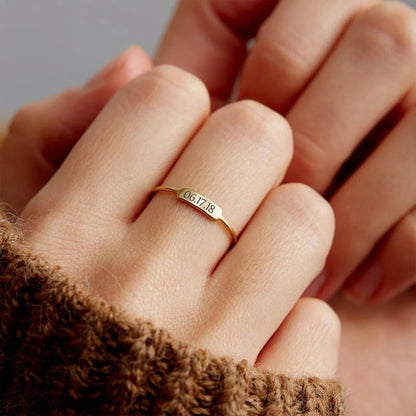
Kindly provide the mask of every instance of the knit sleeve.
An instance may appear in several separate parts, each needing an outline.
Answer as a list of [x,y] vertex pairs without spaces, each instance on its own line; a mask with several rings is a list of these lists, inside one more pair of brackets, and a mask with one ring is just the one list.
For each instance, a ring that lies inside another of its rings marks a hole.
[[22,243],[13,226],[0,213],[0,414],[5,415],[251,415],[323,415],[334,416],[343,414],[343,391],[337,382],[310,377],[295,379],[255,368],[246,361],[234,362],[231,358],[214,356],[207,351],[193,347],[175,339],[165,330],[156,328],[149,322],[132,317],[89,293],[79,284],[74,283],[57,267],[53,267],[31,253]]

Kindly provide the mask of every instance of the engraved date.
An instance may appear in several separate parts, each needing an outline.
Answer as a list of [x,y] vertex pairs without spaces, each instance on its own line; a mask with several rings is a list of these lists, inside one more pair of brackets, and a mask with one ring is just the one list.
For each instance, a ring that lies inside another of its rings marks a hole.
[[216,206],[213,202],[208,200],[201,195],[197,193],[188,190],[182,194],[183,199],[184,199],[190,202],[195,206],[205,211],[210,214],[214,214]]

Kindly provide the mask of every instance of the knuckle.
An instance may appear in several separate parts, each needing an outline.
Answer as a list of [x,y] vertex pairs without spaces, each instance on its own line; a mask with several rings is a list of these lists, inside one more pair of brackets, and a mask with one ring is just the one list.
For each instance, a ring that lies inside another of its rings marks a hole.
[[168,100],[172,100],[178,105],[183,105],[188,107],[203,108],[204,112],[208,114],[210,103],[209,94],[204,84],[195,76],[181,69],[168,65],[163,65],[153,69],[134,79],[121,89],[120,93],[130,106],[142,101],[145,97],[149,98],[164,96]]
[[283,147],[291,158],[293,151],[293,139],[290,125],[285,118],[262,104],[251,100],[243,100],[223,107],[212,116],[225,125],[225,130],[231,126],[236,131],[243,137],[253,141],[257,149],[265,151],[265,154],[274,157]]
[[392,51],[401,56],[407,56],[416,57],[416,12],[410,7],[398,1],[389,1],[380,3],[368,9],[358,18],[358,22],[363,46],[367,45],[370,49]]
[[299,227],[309,240],[310,244],[316,243],[320,248],[325,247],[329,250],[331,244],[333,239],[335,226],[335,220],[333,211],[329,203],[317,192],[308,186],[302,183],[288,183],[277,188],[287,193],[286,206],[289,217],[295,226]]
[[306,57],[292,46],[275,40],[277,39],[269,33],[267,24],[260,29],[257,37],[257,41],[253,49],[253,59],[262,65],[257,65],[256,71],[260,67],[266,68],[271,67],[275,77],[277,72],[282,77],[287,80],[293,80],[302,79],[308,71],[310,66]]
[[162,79],[166,83],[174,87],[179,91],[186,94],[190,95],[193,100],[197,96],[201,96],[209,98],[209,94],[207,89],[204,84],[199,78],[192,74],[186,71],[176,67],[169,65],[161,65],[163,66],[156,67],[153,71],[153,75],[157,78]]
[[194,75],[179,68],[169,65],[162,65],[148,72],[145,77],[149,83],[153,85],[156,89],[160,89],[164,91],[164,93],[173,94],[178,99],[183,99],[180,101],[188,101],[191,103],[196,104],[202,101],[203,102],[209,103],[209,94],[207,89],[202,81]]

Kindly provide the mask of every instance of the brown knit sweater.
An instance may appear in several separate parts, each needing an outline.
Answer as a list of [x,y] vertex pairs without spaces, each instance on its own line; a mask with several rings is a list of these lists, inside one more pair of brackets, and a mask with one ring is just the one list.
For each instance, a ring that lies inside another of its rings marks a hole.
[[329,415],[342,415],[344,410],[342,389],[335,381],[306,378],[294,379],[255,368],[246,361],[236,362],[229,358],[215,356],[204,350],[195,348],[175,339],[165,330],[156,328],[150,323],[130,316],[89,293],[80,285],[72,283],[61,270],[32,255],[20,240],[19,234],[0,211],[0,415],[257,415]]

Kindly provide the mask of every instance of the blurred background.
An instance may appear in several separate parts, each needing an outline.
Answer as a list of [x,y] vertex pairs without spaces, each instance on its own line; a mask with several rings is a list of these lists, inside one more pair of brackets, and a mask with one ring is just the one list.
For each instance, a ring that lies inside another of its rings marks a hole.
[[18,107],[26,103],[58,92],[66,88],[84,83],[98,69],[117,54],[132,44],[140,44],[150,55],[154,52],[160,36],[176,4],[174,0],[0,0],[0,117],[12,115]]
[[[161,34],[176,4],[174,0],[0,0],[0,117],[6,117],[14,113],[17,108],[24,104],[58,92],[71,86],[82,84],[99,68],[121,51],[132,44],[138,44],[145,48],[148,53],[153,54]],[[408,4],[416,6],[416,0],[406,0]]]

